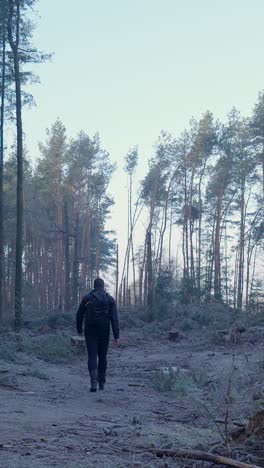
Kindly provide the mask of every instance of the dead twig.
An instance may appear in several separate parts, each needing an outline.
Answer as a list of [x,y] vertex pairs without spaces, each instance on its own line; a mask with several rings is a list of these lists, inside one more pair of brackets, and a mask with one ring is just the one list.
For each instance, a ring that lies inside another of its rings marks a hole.
[[[235,425],[235,426],[243,428],[246,427],[246,423],[242,423],[237,421],[230,421],[230,424]],[[219,424],[225,424],[226,422],[225,420],[221,419],[216,419],[215,422]]]
[[129,383],[128,386],[131,387],[145,387],[145,385],[143,384],[133,383]]

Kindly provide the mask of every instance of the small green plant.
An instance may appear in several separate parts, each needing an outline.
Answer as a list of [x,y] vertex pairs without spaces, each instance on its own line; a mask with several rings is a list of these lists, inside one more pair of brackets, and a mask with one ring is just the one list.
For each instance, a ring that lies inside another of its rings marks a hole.
[[175,370],[170,367],[169,368],[159,369],[155,371],[153,379],[153,385],[155,389],[161,392],[166,392],[171,391],[175,392],[179,396],[185,396],[192,390],[193,386],[193,382],[191,378],[185,375],[179,370]]
[[209,380],[208,377],[208,373],[207,375],[206,369],[202,368],[198,368],[193,371],[191,376],[194,382],[198,387],[202,387],[206,386]]

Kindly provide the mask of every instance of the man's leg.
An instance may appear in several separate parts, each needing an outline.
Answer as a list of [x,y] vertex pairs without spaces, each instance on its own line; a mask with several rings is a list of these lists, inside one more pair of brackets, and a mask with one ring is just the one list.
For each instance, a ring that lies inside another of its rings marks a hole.
[[88,357],[88,368],[90,376],[91,382],[91,387],[90,391],[92,392],[96,392],[97,386],[97,364],[98,344],[98,340],[96,336],[90,335],[86,335],[86,342]]
[[102,390],[104,389],[104,385],[106,380],[107,360],[107,355],[109,344],[109,331],[101,336],[100,337],[98,345],[98,375],[99,389]]

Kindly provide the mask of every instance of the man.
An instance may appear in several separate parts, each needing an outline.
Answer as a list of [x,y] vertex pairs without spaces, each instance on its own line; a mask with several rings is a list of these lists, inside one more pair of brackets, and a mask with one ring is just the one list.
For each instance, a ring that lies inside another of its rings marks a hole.
[[[107,364],[107,355],[109,343],[110,331],[110,322],[111,324],[114,337],[114,342],[117,346],[119,342],[119,325],[116,304],[114,298],[105,292],[104,285],[104,281],[100,278],[94,279],[94,288],[91,292],[84,296],[77,312],[76,317],[77,330],[78,334],[82,334],[83,324],[83,319],[85,322],[85,337],[88,355],[88,366],[91,382],[90,392],[96,392],[97,388],[97,381],[99,384],[99,389],[103,391],[105,383]],[[97,363],[97,356],[98,358],[98,366]]]

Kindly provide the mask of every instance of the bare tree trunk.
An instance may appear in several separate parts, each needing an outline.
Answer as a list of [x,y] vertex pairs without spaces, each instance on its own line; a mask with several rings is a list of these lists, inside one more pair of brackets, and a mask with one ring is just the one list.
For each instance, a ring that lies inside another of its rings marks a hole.
[[239,252],[238,275],[238,282],[237,303],[237,307],[240,311],[242,309],[243,297],[243,293],[244,271],[244,250],[245,238],[244,240],[245,234],[245,181],[243,180],[241,184],[241,189],[240,212],[240,229],[239,248]]
[[239,256],[238,254],[238,250],[236,250],[235,265],[234,279],[233,294],[233,298],[234,306],[236,309],[237,305],[237,285],[238,267],[238,260]]
[[21,87],[20,74],[20,67],[18,50],[20,39],[20,0],[15,1],[16,8],[15,17],[16,21],[15,32],[15,41],[13,37],[12,24],[12,20],[14,16],[14,0],[9,0],[8,39],[12,50],[14,67],[16,104],[16,127],[17,173],[17,206],[16,229],[16,258],[15,281],[15,328],[18,332],[22,326],[22,294],[23,272],[22,266],[23,248],[23,140],[22,117]]
[[99,277],[100,273],[100,208],[101,204],[100,200],[97,200],[96,222],[96,240],[95,259],[95,266],[96,276]]
[[4,150],[4,121],[5,99],[5,80],[6,58],[6,41],[5,20],[3,23],[3,29],[2,33],[3,37],[2,60],[2,68],[1,91],[1,110],[0,123],[1,127],[0,132],[0,323],[2,322],[3,316],[3,303],[4,281],[4,251],[3,212],[3,172]]
[[147,304],[148,306],[152,306],[153,300],[153,283],[152,264],[152,250],[151,235],[151,231],[148,231],[147,234]]
[[190,270],[191,276],[193,283],[193,288],[195,285],[195,278],[194,259],[193,238],[193,218],[192,214],[193,198],[193,187],[194,173],[194,169],[192,172],[190,187],[189,209],[189,228],[190,248]]
[[172,207],[171,208],[170,219],[169,236],[169,268],[171,271],[171,262],[172,264],[171,255],[171,251],[172,235],[172,227],[173,221],[172,223],[173,218]]
[[197,276],[197,285],[198,289],[199,299],[200,301],[201,295],[201,267],[202,247],[202,201],[201,186],[202,184],[203,172],[200,178],[198,190],[199,204],[199,209],[198,230],[198,255]]
[[65,244],[64,248],[65,256],[65,284],[64,303],[64,307],[66,311],[70,310],[71,303],[70,292],[70,252],[69,231],[69,224],[68,205],[66,201],[65,200],[64,207],[64,212],[65,234],[64,240]]
[[[166,197],[164,211],[164,221],[162,230],[160,238],[160,244],[159,265],[158,270],[160,273],[161,269],[162,261],[163,247],[164,237],[167,227],[168,210],[168,206],[171,189],[172,183],[176,175],[178,168],[173,174],[169,182]],[[171,223],[170,225],[170,231],[169,252],[169,267],[170,265],[170,259],[171,251],[170,253],[171,245]]]
[[255,252],[253,265],[251,281],[250,288],[250,296],[252,295],[254,286],[255,273],[256,267],[257,250],[258,250],[256,246]]
[[216,222],[215,232],[214,255],[214,295],[216,299],[221,300],[222,296],[221,285],[221,266],[220,243],[221,243],[220,236],[221,224],[222,202],[222,192],[220,192],[217,199]]
[[215,252],[214,254],[215,238],[215,234],[216,218],[216,214],[215,214],[213,222],[213,226],[211,240],[211,245],[209,249],[208,262],[208,280],[207,285],[208,283],[207,299],[209,299],[211,298],[212,286],[213,272],[214,260]]
[[189,272],[190,274],[189,265],[189,250],[188,229],[188,218],[187,207],[188,203],[187,194],[187,177],[186,170],[185,168],[184,187],[184,227],[185,233],[184,231],[185,246],[184,250],[185,254],[185,269],[184,274],[185,272],[185,278],[189,279]]
[[126,307],[127,303],[127,297],[125,296],[127,296],[126,292],[127,294],[126,286],[127,282],[126,284],[126,277],[124,277],[123,282],[123,307]]
[[118,301],[118,293],[119,277],[119,247],[117,243],[116,250],[116,283],[115,292],[115,296],[116,304]]
[[75,307],[77,306],[79,297],[79,215],[78,208],[76,213],[75,228],[74,249],[73,270],[72,289],[72,306]]
[[61,231],[62,223],[62,210],[61,187],[61,163],[59,155],[56,155],[57,159],[56,164],[57,168],[56,181],[56,224],[58,232],[57,231],[56,248],[56,261],[55,266],[56,264],[55,277],[55,305],[61,312],[62,308],[62,288],[63,280],[62,282],[63,259],[63,236]]
[[228,281],[228,257],[227,240],[227,224],[225,221],[225,276],[226,300],[226,304],[229,305],[229,298]]
[[132,226],[130,229],[130,197],[129,188],[128,190],[128,201],[127,199],[128,207],[127,229],[127,240],[128,238],[127,245],[128,246],[127,253],[127,258],[126,277],[126,291],[128,291],[129,287],[129,275],[130,257],[131,239],[131,234]]
[[130,195],[130,228],[131,248],[132,259],[133,277],[133,287],[134,303],[135,307],[137,304],[136,285],[136,281],[135,264],[134,251],[133,232],[133,225],[132,206],[132,177],[130,174],[130,189],[129,187]]
[[142,306],[143,302],[143,273],[144,269],[143,267],[139,267],[139,305]]

